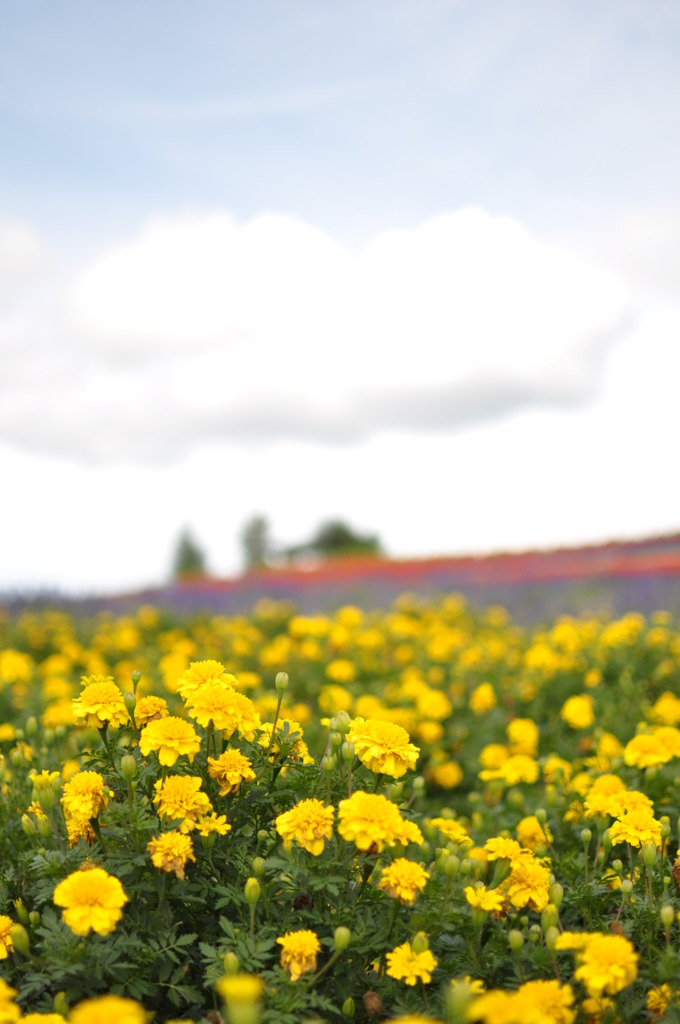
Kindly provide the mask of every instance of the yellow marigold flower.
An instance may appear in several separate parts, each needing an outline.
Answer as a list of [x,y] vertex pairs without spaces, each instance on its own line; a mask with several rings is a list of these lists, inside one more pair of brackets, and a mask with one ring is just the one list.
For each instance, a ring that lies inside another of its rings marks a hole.
[[139,1003],[130,999],[113,995],[105,995],[82,1001],[69,1012],[68,1024],[146,1024],[149,1019],[149,1015]]
[[151,751],[158,751],[159,763],[164,766],[173,766],[180,756],[187,755],[191,762],[200,748],[200,740],[192,725],[184,720],[174,716],[169,716],[162,719],[151,721],[142,729],[139,742],[140,752],[147,757]]
[[544,846],[548,843],[552,842],[553,837],[551,832],[547,825],[541,826],[534,815],[523,818],[517,825],[517,839],[522,846],[534,852],[540,847]]
[[469,700],[469,706],[475,715],[481,715],[493,709],[496,705],[496,696],[493,688],[490,683],[484,682],[476,687],[471,694]]
[[58,771],[50,772],[46,770],[41,771],[38,775],[33,769],[29,775],[34,789],[39,792],[51,789],[54,782],[60,779],[60,774]]
[[669,691],[665,691],[657,700],[651,709],[651,716],[657,722],[665,725],[674,726],[680,724],[680,700],[676,695]]
[[485,746],[482,750],[479,757],[479,761],[483,768],[492,770],[500,767],[509,756],[509,751],[507,746],[501,744],[493,743]]
[[159,816],[165,817],[170,821],[181,821],[180,830],[183,834],[195,828],[198,817],[209,813],[213,809],[207,794],[199,792],[202,782],[201,777],[173,775],[167,777],[165,781],[159,780],[154,785],[156,793],[154,803],[158,805]]
[[352,683],[356,677],[356,669],[353,663],[346,659],[335,659],[326,666],[325,673],[327,677],[335,683]]
[[652,734],[641,733],[632,738],[624,749],[624,760],[627,765],[642,768],[664,764],[672,759],[673,754],[659,742],[658,738]]
[[193,690],[186,698],[186,705],[189,716],[195,719],[201,726],[206,727],[211,723],[216,730],[222,731],[223,737],[228,740],[237,730],[247,739],[252,740],[256,729],[260,728],[260,717],[251,700],[234,689],[219,682],[210,682],[202,685]]
[[221,977],[215,983],[215,988],[228,1007],[249,1005],[260,1000],[264,992],[265,986],[264,981],[259,977],[245,973],[238,973],[234,975]]
[[354,842],[358,849],[365,851],[373,849],[381,853],[385,846],[400,842],[405,844],[409,842],[422,843],[423,837],[415,823],[406,821],[402,818],[396,805],[380,794],[370,794],[363,791],[356,791],[351,797],[340,802],[338,809],[339,824],[338,831],[342,838],[349,842]]
[[70,846],[76,846],[81,837],[88,845],[92,845],[96,840],[96,836],[89,819],[75,818],[68,817],[66,821],[67,835]]
[[680,756],[680,730],[672,726],[666,725],[655,727],[653,734],[657,741],[672,758]]
[[523,850],[519,856],[511,862],[511,873],[501,884],[500,888],[505,892],[510,903],[517,909],[528,907],[538,912],[542,911],[549,903],[550,871],[528,851]]
[[533,783],[539,778],[539,764],[531,757],[521,754],[509,756],[497,769],[484,769],[479,774],[479,778],[483,781],[490,781],[499,780],[509,785],[515,785],[522,782]]
[[345,687],[335,684],[329,684],[322,687],[319,694],[318,701],[319,709],[325,714],[332,715],[344,710],[349,712],[353,704],[353,697]]
[[556,980],[538,980],[525,983],[518,990],[511,992],[492,990],[479,996],[467,1011],[467,1020],[472,1021],[482,1021],[486,1024],[527,1024],[529,1021],[542,1024],[572,1024],[576,1017],[576,1013],[572,1008],[574,1001],[573,991],[569,985],[562,985]]
[[454,761],[448,761],[435,767],[426,773],[429,780],[436,785],[444,789],[452,789],[459,785],[463,778],[463,772],[459,764]]
[[502,859],[513,861],[521,856],[522,851],[520,843],[513,839],[500,836],[490,838],[485,844],[484,849],[488,854],[488,860],[491,861]]
[[437,965],[437,961],[429,948],[416,954],[409,941],[398,946],[386,955],[387,965],[387,975],[397,980],[403,980],[408,986],[415,986],[420,980],[427,985],[431,982],[432,973]]
[[560,782],[567,784],[571,778],[572,772],[572,765],[567,761],[555,754],[550,754],[545,760],[542,768],[544,777],[547,782],[552,783]]
[[662,984],[661,986],[650,989],[647,994],[646,1001],[647,1010],[655,1018],[661,1018],[670,1004],[672,999],[672,993],[669,984]]
[[569,698],[564,704],[560,712],[560,716],[572,729],[587,729],[594,723],[594,705],[593,698],[587,694],[581,694]]
[[595,780],[587,793],[584,805],[585,815],[589,817],[604,816],[609,815],[614,816],[620,812],[620,795],[626,791],[625,783],[616,775],[607,773]]
[[13,943],[10,935],[10,931],[14,923],[11,918],[5,915],[0,915],[0,960],[7,959],[9,953],[13,952]]
[[489,912],[502,910],[505,903],[503,893],[498,890],[489,890],[483,885],[477,886],[467,886],[463,891],[469,905],[474,908]]
[[237,681],[235,677],[227,672],[222,664],[213,660],[207,660],[191,663],[178,680],[177,688],[182,698],[186,700],[189,695],[199,687],[206,684],[218,682],[228,686],[235,686]]
[[72,701],[73,714],[77,723],[83,723],[89,727],[100,729],[108,726],[116,728],[127,723],[129,719],[122,692],[111,677],[94,676],[85,678],[94,680],[84,687],[79,697]]
[[179,879],[185,879],[185,867],[188,861],[195,861],[192,844],[190,836],[176,831],[169,831],[149,841],[147,848],[155,867],[168,872],[174,872]]
[[134,712],[135,721],[138,728],[140,728],[152,721],[167,717],[169,714],[167,703],[162,697],[151,695],[141,697],[137,700]]
[[[25,1015],[20,1018],[22,1024],[64,1024],[64,1018],[61,1014],[55,1013],[40,1013],[36,1012]],[[0,1016],[0,1020],[4,1021],[4,1017]]]
[[355,718],[351,723],[347,739],[354,744],[356,753],[361,763],[375,773],[387,774],[394,778],[400,778],[409,770],[414,769],[419,755],[419,748],[412,744],[406,730],[395,724],[380,720],[365,721],[361,718]]
[[87,935],[92,930],[101,935],[106,935],[112,933],[122,916],[122,908],[128,899],[119,880],[101,868],[95,867],[76,871],[58,884],[54,891],[53,900],[56,905],[64,908],[63,920],[75,935]]
[[306,764],[313,763],[313,758],[310,757],[307,745],[303,740],[303,728],[296,720],[284,717],[279,717],[276,724],[276,732],[270,748],[270,739],[272,735],[273,723],[264,723],[261,727],[261,732],[258,738],[258,744],[269,751],[269,761],[276,761],[281,753],[282,746],[287,748],[293,745],[287,757],[294,761],[300,761]]
[[462,823],[454,819],[439,817],[430,819],[426,819],[426,823],[431,826],[437,828],[446,839],[455,844],[462,846],[472,846],[472,840],[469,836],[465,827]]
[[310,930],[299,930],[294,932],[288,932],[276,940],[282,947],[280,961],[282,968],[290,974],[292,981],[297,981],[303,974],[316,970],[318,953],[322,950],[317,934]]
[[423,891],[431,875],[419,864],[403,858],[397,858],[388,866],[383,869],[378,883],[378,887],[403,904],[413,904],[419,893]]
[[581,1003],[581,1008],[584,1015],[585,1024],[600,1024],[606,1012],[611,1011],[610,1015],[607,1019],[612,1024],[616,1024],[616,1017],[614,1016],[615,1002],[607,997],[596,998],[588,997]]
[[506,732],[510,746],[510,754],[515,755],[524,755],[529,758],[535,757],[538,749],[539,730],[532,719],[518,718],[510,722],[506,728]]
[[285,849],[290,849],[294,840],[304,849],[315,856],[319,856],[323,852],[326,839],[331,839],[333,831],[334,810],[332,806],[325,806],[319,799],[307,799],[301,801],[290,810],[279,815],[275,821],[277,832],[283,837]]
[[195,823],[195,827],[201,837],[206,837],[212,834],[224,835],[231,830],[231,825],[228,823],[225,815],[218,816],[215,812],[203,815],[198,818]]
[[651,843],[659,849],[661,845],[661,822],[656,820],[651,812],[644,805],[629,810],[610,827],[610,838],[613,846],[627,841],[631,846],[640,847],[646,843]]
[[565,933],[557,939],[556,949],[574,949],[576,954],[577,968],[574,974],[575,979],[583,982],[590,996],[600,998],[603,994],[614,995],[633,983],[637,976],[638,956],[631,942],[622,936],[599,933],[582,934],[574,933]]
[[219,796],[224,796],[232,792],[236,793],[243,781],[253,781],[255,777],[251,761],[237,749],[230,749],[225,751],[216,759],[212,757],[208,758],[208,775],[219,784]]
[[74,774],[64,786],[61,801],[66,818],[75,818],[86,821],[98,817],[102,810],[107,806],[110,793],[104,789],[104,781],[101,775],[93,771],[85,771]]

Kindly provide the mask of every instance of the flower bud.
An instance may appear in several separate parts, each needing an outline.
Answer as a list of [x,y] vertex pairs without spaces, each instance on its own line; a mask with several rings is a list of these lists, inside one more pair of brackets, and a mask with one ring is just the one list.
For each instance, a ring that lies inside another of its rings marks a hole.
[[546,948],[552,952],[555,948],[556,943],[559,936],[559,932],[557,927],[553,926],[548,928],[545,934],[545,942]]
[[32,929],[37,928],[41,921],[41,914],[37,911],[34,910],[29,913],[29,924]]
[[558,909],[561,905],[563,900],[564,892],[563,885],[556,883],[550,887],[550,902]]
[[259,846],[268,839],[269,833],[264,829],[260,829],[257,833],[257,845]]
[[30,837],[35,836],[37,830],[32,818],[28,814],[24,813],[22,816],[21,821],[22,828],[25,834]]
[[356,1011],[354,1001],[352,997],[347,997],[342,1005],[342,1015],[353,1019]]
[[54,996],[53,1003],[53,1010],[64,1017],[66,1017],[69,1011],[69,1005],[67,1001],[65,991],[60,991]]
[[671,831],[670,824],[667,822],[662,822],[660,831],[661,835],[661,839],[665,841],[670,837]]
[[21,924],[13,924],[9,932],[14,949],[21,953],[27,957],[30,955],[30,942],[28,933],[25,927]]
[[548,904],[541,913],[541,926],[545,934],[551,927],[557,925],[558,915],[557,907],[552,904]]
[[48,788],[41,788],[37,794],[39,803],[43,810],[48,814],[53,807],[55,802],[55,794],[51,786]]
[[250,907],[254,907],[259,900],[261,892],[260,882],[256,878],[251,876],[247,879],[244,890],[246,899]]
[[534,945],[540,940],[541,934],[541,930],[540,925],[534,923],[529,930],[529,941]]
[[538,808],[535,812],[535,817],[540,826],[544,826],[547,821],[547,811],[543,808]]
[[549,806],[553,807],[557,804],[558,798],[557,787],[553,784],[548,784],[545,788],[545,795],[546,801]]
[[25,730],[27,738],[33,738],[37,734],[38,726],[37,719],[33,716],[29,716],[26,721],[25,726]]
[[621,874],[623,870],[623,864],[621,860],[617,858],[612,861],[612,868],[617,874]]
[[525,803],[525,797],[521,790],[516,788],[512,788],[507,791],[505,801],[508,806],[515,810],[523,810]]
[[40,816],[37,820],[37,825],[38,831],[41,837],[46,838],[51,835],[51,825],[49,820],[45,816]]
[[342,733],[345,734],[349,731],[351,723],[351,718],[347,711],[342,710],[336,715],[336,723],[335,728]]
[[43,740],[46,747],[49,747],[53,745],[55,738],[55,731],[50,728],[45,728],[43,731]]
[[323,771],[329,775],[333,773],[335,769],[335,760],[329,753],[322,758],[321,765]]
[[412,781],[412,785],[413,793],[419,796],[423,794],[425,790],[426,786],[425,779],[421,776],[415,776]]
[[127,782],[131,782],[135,777],[137,768],[135,756],[129,753],[121,756],[121,767],[122,773]]
[[414,937],[411,943],[412,950],[417,954],[422,953],[429,949],[429,942],[427,934],[425,932],[419,931]]
[[277,672],[275,679],[275,688],[279,693],[283,693],[288,688],[289,682],[289,678],[287,672]]
[[670,929],[674,922],[675,916],[674,908],[670,904],[666,904],[661,907],[660,914],[660,918],[663,926],[666,931]]
[[347,763],[351,763],[354,759],[355,755],[355,749],[354,744],[346,741],[343,741],[341,748],[341,752],[343,760]]
[[239,960],[237,955],[232,950],[224,954],[223,963],[225,974],[229,976],[235,975],[239,969]]
[[521,931],[517,929],[511,929],[508,934],[508,940],[510,947],[513,952],[518,952],[523,948],[524,942],[524,937]]
[[134,692],[130,691],[125,691],[123,695],[124,704],[128,712],[131,716],[133,715],[136,707],[136,697]]
[[656,847],[650,843],[646,843],[642,845],[642,850],[641,850],[643,862],[648,869],[652,869],[657,859],[657,854]]
[[621,885],[621,891],[623,895],[630,895],[633,890],[633,882],[627,878],[623,878]]
[[461,861],[456,855],[449,855],[444,862],[443,870],[447,877],[454,878],[459,874],[461,867]]
[[395,782],[390,785],[388,791],[388,795],[390,800],[396,802],[400,799],[403,794],[404,787],[402,782]]
[[342,746],[343,742],[343,735],[339,732],[335,731],[330,733],[331,747],[337,750]]
[[334,946],[336,951],[340,953],[344,951],[348,946],[351,940],[351,933],[350,929],[344,926],[338,926],[334,932]]
[[131,678],[133,685],[134,689],[136,689],[141,679],[142,675],[141,671],[137,670],[133,670],[131,674]]
[[588,828],[583,828],[580,834],[580,837],[583,844],[586,848],[589,845],[592,838],[592,831]]
[[24,757],[22,751],[18,748],[16,748],[11,751],[9,756],[11,765],[16,768],[21,767],[24,763]]
[[20,922],[25,926],[29,924],[29,914],[20,898],[13,901],[14,907]]
[[262,877],[265,873],[266,866],[266,862],[264,858],[258,856],[253,859],[251,866],[255,876]]

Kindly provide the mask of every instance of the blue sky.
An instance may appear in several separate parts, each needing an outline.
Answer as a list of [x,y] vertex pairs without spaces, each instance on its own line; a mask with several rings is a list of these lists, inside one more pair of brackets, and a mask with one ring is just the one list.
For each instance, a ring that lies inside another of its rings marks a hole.
[[[680,502],[664,479],[678,425],[670,382],[680,368],[676,337],[680,319],[680,8],[673,2],[505,2],[490,0],[315,3],[290,0],[278,3],[0,4],[0,352],[0,471],[15,484],[0,560],[0,586],[56,585],[72,589],[116,589],[159,579],[167,571],[174,535],[187,522],[207,547],[215,572],[239,568],[238,531],[249,513],[266,513],[280,542],[295,542],[326,516],[339,514],[380,535],[397,556],[578,542],[677,528]],[[656,481],[653,493],[624,483],[633,453],[637,472]],[[513,494],[501,517],[487,513],[499,491]],[[87,516],[93,495],[101,513]]]

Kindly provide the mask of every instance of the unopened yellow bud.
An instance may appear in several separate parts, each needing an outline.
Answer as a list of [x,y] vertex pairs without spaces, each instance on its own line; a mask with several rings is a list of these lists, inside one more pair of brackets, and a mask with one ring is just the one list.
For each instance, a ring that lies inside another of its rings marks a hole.
[[26,721],[25,726],[25,730],[27,738],[33,738],[37,734],[38,726],[37,719],[33,716],[29,716]]
[[429,949],[429,942],[427,934],[425,932],[419,931],[414,937],[411,943],[412,950],[417,954],[423,953]]
[[29,914],[20,898],[13,901],[14,907],[20,922],[25,926],[29,924]]
[[22,829],[27,836],[31,837],[36,835],[36,827],[34,822],[32,818],[27,814],[23,814],[21,820]]
[[265,874],[266,866],[266,862],[264,858],[260,857],[255,857],[252,862],[251,866],[255,876],[257,877],[261,877]]
[[354,1001],[352,997],[347,997],[342,1005],[342,1011],[343,1015],[352,1019],[355,1015],[356,1010]]
[[32,929],[37,928],[41,921],[41,914],[37,911],[34,910],[29,913],[29,924]]
[[657,852],[655,846],[650,843],[643,844],[641,852],[643,861],[646,867],[650,869],[653,867],[657,859]]
[[664,929],[668,931],[674,922],[675,916],[674,908],[670,904],[666,904],[661,907],[660,916]]
[[343,741],[341,748],[341,753],[343,760],[347,763],[352,762],[355,756],[355,749],[354,744],[346,741]]
[[249,906],[254,907],[259,900],[261,893],[261,887],[257,878],[253,877],[249,877],[245,885],[245,895]]
[[524,944],[524,937],[521,931],[517,929],[511,929],[508,934],[508,939],[510,947],[513,952],[519,952],[522,948]]
[[345,734],[349,731],[351,723],[351,718],[347,711],[342,710],[335,717],[335,728],[342,733]]
[[66,998],[66,995],[64,991],[60,991],[54,996],[53,1003],[53,1008],[55,1012],[60,1014],[65,1017],[69,1011],[69,1005]]
[[224,954],[223,963],[225,974],[229,976],[235,975],[239,969],[239,960],[237,955],[232,950]]
[[136,775],[137,767],[136,760],[133,754],[126,754],[121,757],[121,770],[124,777],[128,782],[132,781]]
[[338,926],[334,932],[334,946],[336,951],[340,953],[344,951],[348,946],[351,940],[351,932],[349,928],[345,926]]
[[289,682],[289,678],[287,673],[283,672],[278,672],[275,678],[275,689],[280,693],[284,692],[288,688]]
[[554,951],[559,934],[558,928],[552,925],[545,933],[545,944],[549,951]]
[[28,957],[30,953],[30,942],[28,933],[25,927],[21,924],[14,924],[10,929],[10,937],[15,950]]

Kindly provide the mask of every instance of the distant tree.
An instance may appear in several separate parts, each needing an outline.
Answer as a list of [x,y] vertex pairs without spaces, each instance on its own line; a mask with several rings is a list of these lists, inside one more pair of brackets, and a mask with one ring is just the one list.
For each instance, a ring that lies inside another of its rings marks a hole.
[[206,562],[205,553],[195,541],[189,530],[185,528],[181,532],[176,545],[173,561],[173,577],[180,578],[206,575]]
[[381,543],[376,535],[362,535],[357,533],[347,524],[340,520],[330,520],[320,525],[310,543],[312,549],[322,555],[331,556],[335,554],[354,553],[381,554]]
[[381,542],[376,535],[364,535],[357,533],[347,524],[340,520],[330,520],[320,525],[310,541],[288,548],[285,553],[290,558],[296,558],[303,555],[317,555],[324,558],[353,554],[364,554],[379,555],[383,553]]
[[241,533],[241,541],[243,549],[245,568],[250,569],[266,565],[270,554],[269,525],[267,519],[261,515],[255,515],[246,522]]

